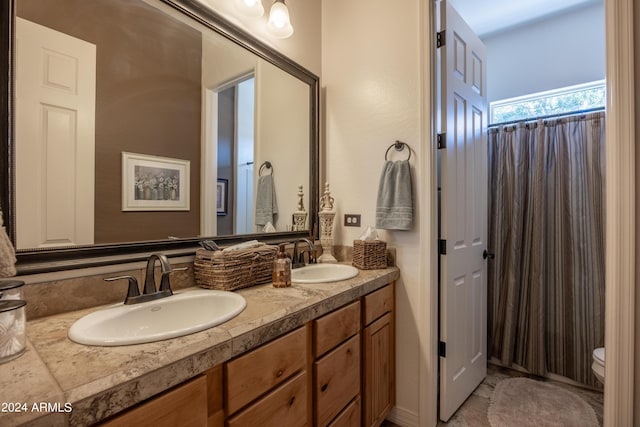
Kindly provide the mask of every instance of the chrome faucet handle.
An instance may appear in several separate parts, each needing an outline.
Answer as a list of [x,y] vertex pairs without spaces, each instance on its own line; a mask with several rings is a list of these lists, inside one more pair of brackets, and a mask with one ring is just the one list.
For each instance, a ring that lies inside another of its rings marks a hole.
[[140,294],[137,280],[135,277],[126,275],[124,276],[120,276],[108,278],[104,278],[103,280],[109,282],[119,280],[128,279],[128,290],[127,295],[125,299],[125,304],[129,304],[133,303],[133,299],[141,295]]

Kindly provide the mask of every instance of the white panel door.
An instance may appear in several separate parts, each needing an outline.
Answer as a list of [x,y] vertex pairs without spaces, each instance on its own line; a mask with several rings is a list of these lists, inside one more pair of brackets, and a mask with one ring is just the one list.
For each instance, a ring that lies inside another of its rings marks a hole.
[[[94,201],[96,46],[78,39],[17,17],[16,38],[17,71],[16,76],[16,166],[17,208],[16,229],[18,248],[35,248],[90,244],[94,243]],[[120,179],[118,171],[114,171],[113,180]]]
[[446,148],[441,149],[441,238],[446,253],[440,256],[441,267],[440,286],[440,340],[446,348],[440,359],[440,419],[447,421],[485,377],[487,360],[486,350],[487,332],[486,298],[487,266],[482,256],[486,246],[488,215],[487,211],[488,167],[486,126],[487,110],[485,87],[486,54],[484,45],[448,3],[442,2],[441,9],[445,43],[440,49],[441,71],[441,105],[442,132],[446,133]]

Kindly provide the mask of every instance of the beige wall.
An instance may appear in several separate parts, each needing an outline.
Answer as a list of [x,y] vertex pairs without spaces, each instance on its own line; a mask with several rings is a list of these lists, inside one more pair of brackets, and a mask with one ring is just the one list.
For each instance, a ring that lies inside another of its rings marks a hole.
[[[278,231],[287,231],[287,225],[292,225],[292,214],[296,209],[298,198],[298,186],[303,184],[305,195],[305,209],[309,207],[309,101],[309,86],[268,62],[220,37],[204,37],[203,42],[203,87],[214,89],[248,73],[255,72],[255,111],[254,194],[257,187],[259,169],[264,161],[269,161],[273,164],[276,196],[279,211],[274,225]],[[221,63],[216,59],[223,55],[229,59]],[[207,97],[203,95],[203,103],[207,102]]]
[[[397,355],[396,359],[397,391],[396,411],[410,424],[417,424],[419,405],[419,374],[420,352],[418,332],[429,325],[421,325],[419,314],[421,287],[430,285],[421,279],[421,267],[427,255],[421,249],[421,239],[427,229],[425,188],[421,188],[422,175],[429,172],[420,167],[421,157],[428,155],[421,129],[422,124],[429,116],[422,112],[421,57],[420,0],[393,2],[357,0],[322,0],[322,91],[326,176],[336,201],[337,217],[335,231],[337,244],[351,245],[369,224],[374,227],[377,189],[387,147],[396,140],[406,141],[414,151],[412,158],[415,214],[413,230],[409,231],[380,232],[380,237],[397,250],[397,259],[401,273],[396,292],[397,303],[396,320]],[[344,213],[362,214],[362,228],[342,227]]]
[[[270,161],[273,168],[272,172],[265,171],[264,174],[273,173],[273,178],[278,210],[274,225],[278,231],[287,231],[287,225],[292,225],[292,216],[297,206],[299,185],[303,185],[305,209],[309,208],[309,113],[308,105],[309,93],[309,85],[292,78],[271,64],[261,60],[257,67],[256,78],[256,104],[257,108],[256,139],[256,146],[254,162],[254,188],[256,190],[260,166],[266,161]],[[260,108],[267,104],[269,108]]]
[[266,27],[269,8],[273,2],[269,0],[263,0],[265,15],[261,17],[250,17],[242,15],[235,7],[232,0],[199,0],[230,21],[311,71],[319,76],[321,69],[321,62],[320,47],[321,43],[320,28],[321,0],[299,0],[287,2],[294,33],[289,39],[277,39],[273,37],[266,31]]

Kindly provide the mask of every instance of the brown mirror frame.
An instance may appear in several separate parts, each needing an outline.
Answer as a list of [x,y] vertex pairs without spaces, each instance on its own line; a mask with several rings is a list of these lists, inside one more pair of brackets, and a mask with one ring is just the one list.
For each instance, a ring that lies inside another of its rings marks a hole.
[[[219,243],[228,244],[246,240],[257,239],[269,243],[290,241],[298,237],[307,236],[316,228],[319,194],[319,78],[311,72],[224,19],[211,9],[196,0],[160,0],[171,7],[248,50],[309,85],[310,115],[309,155],[310,160],[309,203],[309,231],[265,233],[211,237]],[[19,275],[23,275],[99,266],[144,260],[152,252],[164,252],[171,256],[193,255],[203,237],[172,240],[161,240],[129,243],[97,245],[52,249],[17,251],[17,269]],[[15,196],[14,107],[14,82],[15,66],[13,60],[14,54],[15,0],[6,0],[0,7],[0,17],[2,24],[0,60],[3,68],[0,93],[0,136],[4,141],[0,150],[0,200],[5,228],[12,242],[16,242],[15,221]]]

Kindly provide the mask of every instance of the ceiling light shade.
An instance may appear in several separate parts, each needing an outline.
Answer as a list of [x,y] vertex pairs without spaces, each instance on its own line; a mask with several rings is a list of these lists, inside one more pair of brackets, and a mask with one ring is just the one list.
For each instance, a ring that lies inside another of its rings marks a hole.
[[293,34],[294,30],[291,24],[288,9],[283,0],[276,0],[270,10],[268,25],[268,29],[272,35],[278,38],[285,38],[289,37]]
[[250,16],[254,16],[258,17],[264,15],[264,8],[261,0],[235,0],[235,6],[246,15]]

